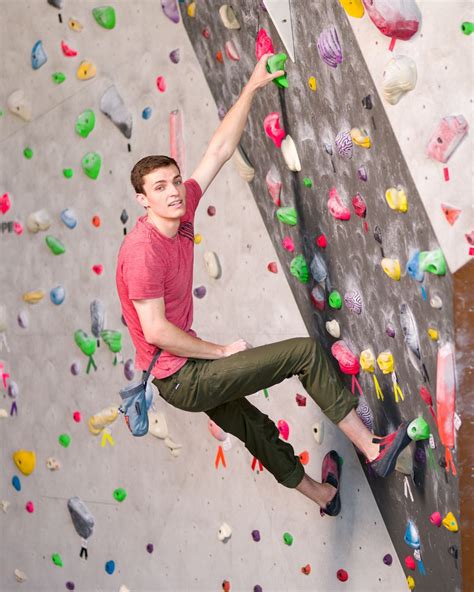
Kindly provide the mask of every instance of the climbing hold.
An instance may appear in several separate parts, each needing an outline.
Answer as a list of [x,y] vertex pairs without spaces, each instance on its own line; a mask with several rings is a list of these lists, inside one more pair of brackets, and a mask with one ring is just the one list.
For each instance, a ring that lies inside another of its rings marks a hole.
[[177,4],[177,0],[161,0],[161,4],[163,12],[170,20],[176,24],[179,23],[180,18],[179,17],[179,10]]
[[255,169],[251,165],[240,145],[239,145],[232,155],[232,160],[241,178],[245,181],[249,183],[252,181],[255,175]]
[[417,281],[422,282],[424,279],[424,272],[420,269],[419,260],[419,254],[420,254],[419,250],[412,250],[410,252],[406,267],[406,271],[411,277]]
[[331,352],[338,362],[340,370],[345,374],[354,375],[358,374],[360,370],[360,365],[358,357],[353,354],[347,345],[342,339],[334,343],[331,347]]
[[452,226],[457,220],[462,212],[462,210],[460,209],[442,202],[440,205],[443,213],[448,223]]
[[59,436],[58,440],[61,446],[62,446],[65,448],[66,448],[70,445],[71,439],[71,437],[67,434],[64,433]]
[[461,28],[462,32],[466,35],[470,35],[474,30],[474,23],[466,21],[462,23]]
[[100,154],[96,152],[89,152],[84,155],[81,163],[83,172],[90,178],[94,180],[98,177],[101,168],[102,160]]
[[408,576],[407,579],[407,584],[410,591],[411,589],[411,591],[415,589],[415,581],[413,577],[412,576]]
[[73,414],[73,418],[76,423],[79,423],[81,420],[81,413],[78,411],[74,411]]
[[55,84],[59,84],[63,83],[66,79],[66,77],[64,73],[60,72],[56,72],[52,74],[52,79]]
[[224,522],[220,527],[218,531],[218,535],[217,535],[219,540],[225,543],[231,538],[232,534],[232,529],[228,524]]
[[152,109],[151,107],[147,107],[143,109],[142,114],[142,118],[146,120],[150,119],[150,118],[152,114]]
[[397,187],[391,187],[387,189],[385,194],[386,200],[390,208],[397,211],[405,213],[408,209],[408,205],[407,198],[405,190],[402,186],[398,185]]
[[309,575],[311,572],[311,567],[309,563],[301,568],[301,572],[306,575]]
[[[287,58],[286,54],[282,53],[272,55],[268,58],[266,68],[268,73],[274,73],[278,71],[284,71]],[[278,88],[288,88],[288,82],[286,73],[273,79],[273,81]]]
[[360,315],[362,311],[362,296],[358,290],[352,290],[347,292],[344,296],[344,302],[347,308],[348,308],[358,315]]
[[47,0],[50,5],[58,9],[62,9],[63,8],[64,0]]
[[339,323],[335,320],[330,320],[332,321],[327,321],[325,324],[326,331],[332,336],[337,339],[339,338],[341,333]]
[[454,152],[468,131],[468,124],[465,118],[461,115],[456,116],[452,115],[442,118],[429,141],[426,152],[429,157],[439,161],[439,162],[446,163]]
[[264,55],[268,53],[274,54],[274,49],[272,41],[265,30],[266,29],[260,28],[257,34],[255,48],[255,54],[258,61]]
[[4,214],[11,208],[11,202],[8,193],[4,193],[0,199],[0,211],[3,215]]
[[349,577],[347,571],[343,569],[339,569],[337,572],[337,579],[342,582],[343,582],[347,581]]
[[332,291],[329,296],[328,301],[329,305],[331,308],[340,309],[342,306],[342,299],[340,293],[337,291]]
[[17,492],[21,491],[21,482],[18,476],[15,475],[12,479],[12,485]]
[[358,178],[362,181],[366,182],[368,179],[367,171],[366,170],[365,166],[362,165],[362,166],[358,168],[357,172]]
[[112,560],[110,560],[106,562],[105,567],[105,571],[110,575],[112,575],[114,573],[115,569],[115,562]]
[[114,28],[116,24],[116,14],[114,8],[110,6],[103,6],[101,7],[97,7],[92,9],[92,14],[96,22],[102,27],[106,29],[110,30]]
[[31,105],[29,101],[26,97],[23,90],[16,90],[11,93],[8,97],[7,101],[7,105],[10,111],[21,118],[26,121],[30,121],[32,118],[32,110]]
[[313,187],[313,183],[311,179],[311,178],[306,177],[303,179],[303,183],[305,187],[309,188]]
[[395,334],[395,329],[391,323],[387,323],[386,328],[386,333],[389,337],[394,338],[396,333]]
[[51,225],[51,218],[46,210],[39,210],[30,214],[26,220],[26,226],[30,232],[35,234],[41,230],[47,230]]
[[20,471],[25,475],[30,475],[34,470],[36,462],[36,457],[34,451],[29,451],[21,449],[13,453],[12,457],[15,464]]
[[23,294],[23,300],[31,304],[35,304],[42,300],[44,297],[44,293],[40,290],[36,290],[38,291],[33,291],[27,292]]
[[281,436],[284,440],[288,440],[289,436],[289,427],[288,423],[284,420],[279,420],[277,423],[277,427],[279,431]]
[[291,207],[280,207],[276,212],[277,218],[283,223],[294,227],[297,223],[297,213],[295,208]]
[[413,572],[416,568],[416,564],[414,559],[413,556],[406,556],[404,562],[407,568],[413,570]]
[[261,539],[260,532],[257,530],[253,530],[251,533],[252,538],[255,542],[259,542]]
[[48,58],[45,51],[41,39],[34,44],[31,55],[31,60],[32,68],[35,70],[39,69],[42,66],[47,62]]
[[391,0],[388,2],[385,0],[364,0],[364,5],[369,16],[380,32],[388,37],[403,40],[408,40],[417,32],[421,21],[421,14],[416,4],[415,0]]
[[222,584],[222,588],[223,592],[230,592],[230,582],[228,580],[224,580]]
[[64,177],[69,179],[72,178],[74,173],[72,169],[68,168],[64,169],[63,168],[63,173]]
[[[100,336],[107,345],[109,349],[112,353],[116,354],[120,352],[122,348],[122,335],[120,331],[114,330],[100,330]],[[114,366],[117,362],[117,358],[115,355],[114,362]],[[94,325],[90,328],[93,329]],[[95,328],[98,328],[97,324]]]
[[306,465],[308,464],[310,459],[309,452],[307,451],[303,451],[298,455],[299,457],[299,459],[302,465]]
[[71,581],[67,581],[69,582],[66,582],[65,586],[67,590],[71,591],[75,590],[75,584]]
[[292,137],[288,134],[283,140],[281,144],[281,149],[283,157],[288,168],[292,171],[297,172],[301,171],[301,166],[300,161],[297,150]]
[[419,263],[421,271],[427,271],[433,274],[438,275],[446,275],[446,261],[443,253],[441,249],[437,249],[432,251],[423,251],[419,253]]
[[232,40],[225,42],[225,51],[226,55],[230,60],[235,61],[239,61],[240,59],[240,55],[233,41]]
[[350,133],[353,143],[360,147],[369,149],[371,146],[371,141],[366,130],[357,128],[352,128]]
[[91,61],[87,60],[82,60],[77,70],[76,75],[78,79],[83,80],[88,80],[93,78],[97,73],[96,67]]
[[373,107],[372,97],[371,94],[367,94],[361,101],[364,108],[368,110],[371,110]]
[[312,430],[313,436],[315,440],[318,444],[321,444],[323,440],[324,434],[324,423],[320,421],[317,422],[312,425]]
[[231,29],[236,30],[240,29],[240,24],[237,18],[233,9],[231,5],[223,4],[219,9],[219,14],[222,21],[224,25],[227,29]]
[[326,248],[327,244],[327,240],[325,235],[323,233],[316,238],[316,245],[321,248]]
[[69,28],[74,31],[80,33],[83,29],[83,24],[78,21],[78,20],[73,18],[69,18],[68,23]]
[[267,266],[268,271],[269,271],[276,274],[277,273],[278,273],[277,263],[275,262],[269,262]]
[[113,491],[113,496],[116,501],[121,502],[125,500],[127,496],[126,490],[122,488],[118,488]]
[[299,254],[291,262],[290,267],[290,271],[293,276],[297,278],[300,282],[304,284],[308,283],[309,279],[309,274],[308,267],[303,255]]
[[53,553],[55,554],[52,554],[51,558],[53,562],[56,566],[63,567],[63,562],[61,556],[57,553]]
[[58,305],[62,304],[65,298],[65,290],[63,286],[59,285],[50,290],[50,299],[53,304]]
[[215,206],[211,205],[207,208],[207,214],[212,217],[216,215],[216,210]]
[[384,272],[392,279],[398,281],[400,280],[401,274],[400,264],[398,259],[383,258],[381,262],[382,267]]
[[87,539],[92,535],[95,522],[94,518],[85,504],[79,497],[75,496],[68,500],[67,504],[73,524],[78,535],[83,539]]
[[216,423],[209,419],[208,422],[208,427],[209,431],[213,437],[222,442],[223,442],[228,439],[228,434],[221,428]]
[[348,15],[357,18],[362,18],[364,14],[364,7],[361,0],[338,0]]
[[75,228],[77,224],[77,220],[75,212],[71,209],[69,208],[65,208],[67,209],[62,210],[60,216],[60,217],[62,221],[69,229],[73,229]]
[[410,438],[414,441],[425,440],[429,438],[430,434],[430,428],[428,424],[423,417],[418,417],[409,424],[407,428],[407,433]]
[[353,155],[353,142],[350,130],[343,130],[337,134],[335,139],[336,149],[339,155],[351,159]]
[[152,543],[148,543],[146,546],[146,549],[149,554],[152,554],[154,550],[154,545]]
[[314,76],[310,76],[308,79],[308,83],[309,87],[313,92],[316,91],[317,87],[317,82],[315,77]]
[[430,519],[431,523],[438,527],[438,528],[442,525],[442,521],[441,514],[437,511],[436,511],[431,514]]
[[393,559],[391,554],[386,554],[383,558],[383,563],[388,566],[392,565]]
[[430,300],[430,304],[432,308],[439,309],[441,309],[443,304],[441,299],[439,295],[434,295]]
[[373,416],[371,410],[369,406],[366,398],[364,395],[360,395],[358,400],[358,404],[356,409],[356,413],[362,422],[366,427],[368,431],[373,433]]
[[354,208],[356,215],[361,218],[365,218],[366,216],[366,212],[367,208],[365,200],[362,195],[358,192],[352,197],[352,204]]
[[282,244],[283,248],[289,252],[293,253],[295,249],[294,241],[288,236],[287,236],[282,239]]
[[111,119],[116,126],[127,139],[130,139],[132,134],[132,114],[125,105],[123,100],[116,88],[114,84],[105,91],[100,100],[100,108],[101,112]]
[[283,540],[286,545],[291,546],[293,542],[293,537],[290,533],[286,532],[283,535]]
[[221,63],[224,63],[222,51],[220,50],[218,50],[216,54],[216,60]]
[[427,329],[427,332],[429,337],[434,341],[438,341],[439,339],[439,332],[435,329],[431,327]]
[[93,226],[98,227],[100,227],[101,223],[100,217],[96,215],[94,217],[93,215],[92,222]]
[[64,254],[66,250],[64,246],[60,240],[50,235],[45,236],[45,241],[47,245],[55,256],[56,255]]
[[165,416],[162,412],[149,411],[149,433],[154,436],[160,439],[166,439],[169,435],[168,428]]
[[400,55],[396,55],[388,62],[383,73],[382,90],[383,95],[386,101],[393,105],[397,104],[404,95],[415,88],[417,80],[417,69],[414,60],[406,56]]
[[305,396],[298,393],[297,393],[295,397],[296,402],[299,407],[303,407],[306,406],[306,400],[307,400]]
[[187,7],[187,13],[189,17],[194,18],[196,14],[196,2],[193,0]]
[[217,254],[214,252],[211,251],[204,253],[204,263],[208,274],[210,278],[217,279],[221,277],[222,271],[220,263]]
[[281,206],[280,196],[282,184],[281,177],[277,167],[273,164],[266,176],[266,184],[268,191],[274,202],[277,207]]
[[420,539],[417,527],[415,525],[412,520],[409,520],[405,531],[404,540],[407,545],[415,549],[420,549]]
[[338,37],[336,28],[332,26],[323,30],[320,34],[317,41],[317,46],[320,57],[326,64],[333,68],[337,68],[337,65],[341,63],[343,58],[342,49]]
[[205,286],[198,286],[200,287],[196,287],[193,291],[194,296],[200,299],[204,297],[206,294],[206,290]]
[[88,109],[84,111],[77,117],[75,125],[75,130],[77,134],[85,138],[89,135],[94,128],[95,124],[95,114],[92,109]]
[[194,235],[194,239],[193,239],[195,244],[200,244],[202,241],[202,235],[198,233]]
[[134,365],[133,359],[130,358],[125,362],[124,367],[124,374],[126,379],[130,381],[134,378],[135,374]]
[[[33,156],[33,151],[30,147],[26,147],[23,151],[23,154],[26,159],[31,159]],[[5,213],[2,207],[0,203],[0,208],[2,211],[2,213]],[[8,194],[3,194],[6,195]]]
[[97,299],[93,299],[90,304],[91,328],[92,335],[98,339],[102,332],[104,327],[106,310],[103,302]]
[[449,512],[442,521],[443,526],[448,530],[452,532],[458,532],[459,529],[457,521],[455,517],[452,512]]
[[73,49],[63,41],[61,41],[61,48],[64,55],[64,56],[69,57],[73,57],[77,56],[77,51]]
[[418,331],[414,315],[408,304],[402,303],[400,306],[400,322],[404,336],[404,340],[410,351],[421,361],[421,352]]
[[22,329],[27,329],[29,326],[29,316],[27,311],[24,310],[19,313],[17,318],[18,324]]
[[311,274],[317,283],[321,283],[325,281],[328,276],[328,271],[326,263],[320,253],[316,252],[314,255],[310,265]]
[[314,304],[315,308],[321,311],[325,309],[325,298],[326,298],[324,289],[320,285],[315,285],[311,291],[310,297],[313,304]]
[[329,192],[329,198],[327,203],[329,211],[333,217],[339,220],[349,220],[351,216],[349,209],[344,204],[336,189],[337,188],[332,187]]
[[276,112],[272,112],[265,117],[263,124],[265,132],[270,139],[272,140],[276,147],[280,148],[283,140],[286,134],[284,130],[280,126],[280,114]]

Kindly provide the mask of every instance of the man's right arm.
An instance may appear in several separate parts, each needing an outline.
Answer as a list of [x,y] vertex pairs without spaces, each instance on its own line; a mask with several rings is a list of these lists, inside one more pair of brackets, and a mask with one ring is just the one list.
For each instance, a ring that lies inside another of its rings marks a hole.
[[216,359],[228,356],[251,347],[242,339],[228,345],[219,345],[199,339],[180,329],[166,319],[165,313],[164,298],[145,300],[132,300],[138,315],[145,339],[149,343],[177,356],[204,359]]

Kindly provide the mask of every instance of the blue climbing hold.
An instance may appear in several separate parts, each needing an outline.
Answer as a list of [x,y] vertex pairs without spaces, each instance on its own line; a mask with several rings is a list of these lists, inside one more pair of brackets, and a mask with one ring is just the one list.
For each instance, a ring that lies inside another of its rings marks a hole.
[[414,279],[420,282],[424,281],[424,272],[420,268],[419,262],[419,258],[420,250],[415,250],[410,253],[409,258],[406,266],[406,270],[409,275]]
[[21,482],[18,476],[15,475],[12,479],[12,484],[16,491],[21,491]]
[[150,119],[150,118],[152,114],[152,108],[150,107],[145,107],[142,112],[142,118],[146,120]]
[[68,208],[63,210],[62,211],[60,215],[62,221],[68,228],[72,229],[76,227],[77,223],[77,219],[75,213],[72,209]]
[[50,290],[50,298],[52,303],[56,305],[58,305],[62,304],[65,298],[65,290],[63,286],[59,285],[58,286]]
[[422,299],[426,301],[427,299],[427,294],[424,286],[421,286],[421,291]]
[[406,529],[405,533],[404,538],[405,543],[414,549],[420,549],[420,539],[419,535],[418,530],[413,521],[409,520]]
[[112,560],[110,560],[106,562],[105,567],[105,571],[110,575],[112,575],[114,573],[115,569],[115,562]]
[[32,49],[31,58],[32,67],[35,71],[46,63],[48,58],[42,44],[41,40],[35,43]]

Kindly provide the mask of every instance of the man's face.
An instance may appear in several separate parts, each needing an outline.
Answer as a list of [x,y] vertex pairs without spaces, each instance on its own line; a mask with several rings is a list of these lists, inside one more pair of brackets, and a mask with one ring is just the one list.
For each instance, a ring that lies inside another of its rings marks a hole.
[[178,170],[174,165],[159,168],[145,175],[143,179],[143,194],[136,194],[141,204],[148,207],[155,216],[167,219],[179,219],[185,214],[186,208],[186,191],[180,174]]

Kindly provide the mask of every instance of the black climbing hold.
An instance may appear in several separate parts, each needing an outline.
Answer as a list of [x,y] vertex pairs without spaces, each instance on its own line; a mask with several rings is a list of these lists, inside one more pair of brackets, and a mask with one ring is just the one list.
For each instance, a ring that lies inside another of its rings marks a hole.
[[125,225],[129,218],[127,211],[124,209],[123,209],[121,214],[120,217],[121,222]]
[[373,108],[372,98],[370,94],[368,95],[362,99],[362,103],[364,108],[369,110]]

